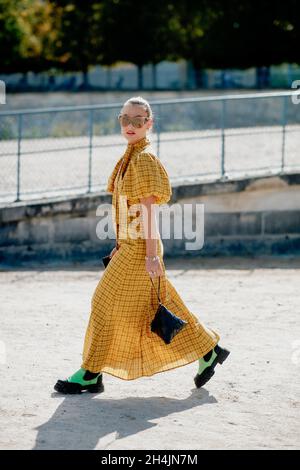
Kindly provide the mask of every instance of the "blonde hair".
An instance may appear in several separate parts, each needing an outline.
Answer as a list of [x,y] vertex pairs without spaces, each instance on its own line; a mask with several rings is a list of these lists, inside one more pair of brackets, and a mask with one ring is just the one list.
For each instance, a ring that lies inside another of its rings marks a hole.
[[150,105],[148,101],[140,96],[135,96],[130,98],[124,103],[123,107],[124,106],[128,104],[137,105],[138,105],[142,106],[145,110],[146,111],[149,118],[153,118],[153,112]]

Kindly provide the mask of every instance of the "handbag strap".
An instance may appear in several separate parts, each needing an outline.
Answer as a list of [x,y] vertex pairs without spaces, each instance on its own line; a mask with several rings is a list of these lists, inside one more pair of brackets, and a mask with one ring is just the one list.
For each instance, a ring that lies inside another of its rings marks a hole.
[[158,294],[157,292],[154,285],[152,278],[150,276],[150,279],[157,294],[159,302],[161,305],[161,300],[159,295],[160,289],[160,275],[159,278],[159,283]]

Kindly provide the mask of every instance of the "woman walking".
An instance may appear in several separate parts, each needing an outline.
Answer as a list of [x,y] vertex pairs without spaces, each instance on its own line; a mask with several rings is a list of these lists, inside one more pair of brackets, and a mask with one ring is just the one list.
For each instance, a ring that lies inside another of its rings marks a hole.
[[[125,153],[118,161],[108,181],[107,191],[111,193],[116,237],[116,246],[110,254],[110,260],[92,296],[90,317],[85,336],[83,350],[83,359],[80,369],[67,379],[57,381],[53,389],[61,393],[80,393],[84,390],[98,393],[104,391],[103,372],[125,380],[133,380],[144,376],[148,376],[182,366],[198,360],[198,370],[194,380],[196,387],[201,387],[213,376],[215,366],[227,358],[229,352],[218,345],[220,337],[218,333],[205,327],[187,307],[166,275],[163,257],[163,246],[157,227],[154,206],[167,203],[170,199],[172,192],[168,175],[162,163],[149,149],[150,143],[147,134],[153,124],[153,114],[149,103],[141,97],[133,97],[124,103],[119,118],[122,134],[128,142]],[[160,300],[172,312],[187,322],[187,326],[167,346],[158,335],[151,331],[151,324],[158,307],[158,288],[160,284]]]

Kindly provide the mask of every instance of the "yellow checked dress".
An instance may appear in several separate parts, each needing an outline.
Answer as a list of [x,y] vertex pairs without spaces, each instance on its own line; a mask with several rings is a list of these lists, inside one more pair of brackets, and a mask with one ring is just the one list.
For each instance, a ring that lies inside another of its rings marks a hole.
[[[172,192],[168,175],[164,167],[158,158],[146,149],[151,142],[145,137],[134,144],[128,144],[125,154],[118,161],[108,181],[107,191],[112,193],[113,218],[117,241],[119,248],[107,266],[94,292],[91,302],[91,312],[84,342],[82,367],[92,372],[104,372],[125,380],[132,380],[144,376],[148,376],[188,364],[202,357],[218,343],[220,338],[216,332],[205,327],[187,307],[166,275],[163,259],[163,245],[159,234],[157,240],[157,253],[160,258],[164,274],[160,278],[160,299],[169,310],[189,323],[167,346],[156,334],[151,332],[151,323],[158,307],[158,298],[145,267],[146,245],[145,238],[130,237],[130,227],[135,225],[141,214],[139,198],[155,195],[158,199],[155,204],[163,204],[169,202]],[[158,292],[158,277],[151,278]],[[142,223],[138,224],[142,230]]]

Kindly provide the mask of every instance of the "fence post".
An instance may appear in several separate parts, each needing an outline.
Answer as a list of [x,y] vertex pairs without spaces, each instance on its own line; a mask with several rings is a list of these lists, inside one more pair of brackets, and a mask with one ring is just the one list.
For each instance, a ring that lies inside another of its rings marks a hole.
[[94,114],[93,109],[90,109],[89,112],[89,126],[88,124],[89,130],[89,155],[88,174],[88,189],[87,193],[91,193],[92,173],[92,160],[93,140],[93,130]]
[[20,181],[21,161],[21,150],[22,130],[22,113],[18,114],[18,132],[17,151],[17,180],[16,197],[15,202],[21,201],[20,200]]
[[222,99],[221,118],[221,124],[222,136],[221,134],[222,140],[221,159],[221,179],[225,178],[225,126],[226,106],[226,100],[224,99]]
[[281,168],[280,172],[282,173],[284,172],[285,158],[285,150],[286,130],[286,123],[287,103],[287,96],[283,96],[282,107],[282,153],[281,164]]

